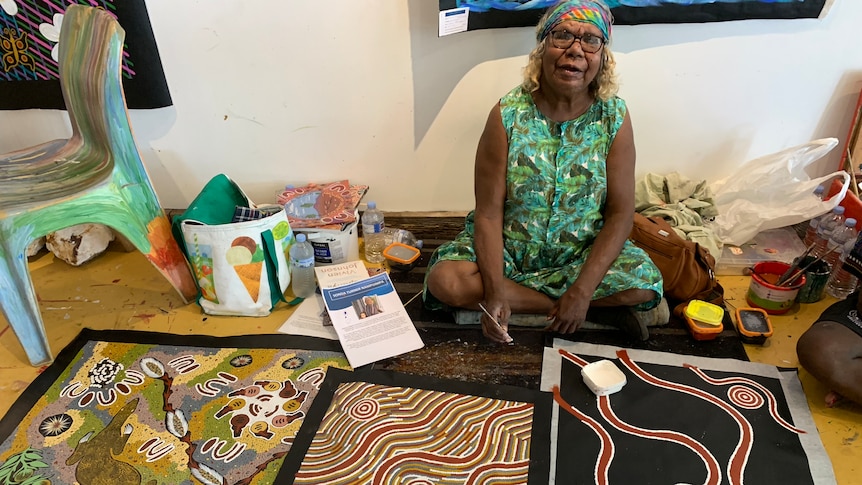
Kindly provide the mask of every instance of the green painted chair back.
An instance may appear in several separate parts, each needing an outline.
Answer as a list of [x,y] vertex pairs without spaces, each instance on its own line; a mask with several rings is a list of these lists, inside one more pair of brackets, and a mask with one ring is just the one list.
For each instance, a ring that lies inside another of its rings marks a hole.
[[60,82],[72,128],[71,137],[0,155],[0,306],[33,365],[41,365],[53,360],[24,252],[30,242],[53,231],[83,223],[96,223],[109,226],[128,240],[167,278],[186,303],[195,298],[197,291],[187,261],[172,236],[169,222],[159,202],[137,148],[129,121],[121,80],[124,32],[117,21],[106,11],[82,5],[70,5],[65,13],[59,41]]

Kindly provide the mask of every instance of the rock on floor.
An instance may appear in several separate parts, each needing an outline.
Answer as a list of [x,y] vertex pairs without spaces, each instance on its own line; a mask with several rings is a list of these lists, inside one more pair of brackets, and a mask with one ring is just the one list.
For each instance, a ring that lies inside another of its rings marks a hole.
[[88,223],[74,226],[51,233],[46,236],[46,246],[57,257],[74,266],[78,266],[92,259],[102,253],[114,239],[114,234],[111,229],[104,225]]

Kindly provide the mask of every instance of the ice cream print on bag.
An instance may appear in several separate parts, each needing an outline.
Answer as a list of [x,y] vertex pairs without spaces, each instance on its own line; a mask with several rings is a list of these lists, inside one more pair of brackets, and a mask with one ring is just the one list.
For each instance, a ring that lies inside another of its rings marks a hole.
[[245,236],[235,238],[232,242],[231,247],[226,251],[225,259],[233,268],[251,297],[253,301],[257,302],[259,298],[261,279],[264,261],[264,254],[262,249],[252,238]]
[[180,224],[188,254],[200,290],[198,302],[206,314],[216,315],[267,316],[276,303],[284,299],[283,294],[291,282],[287,255],[294,240],[294,234],[283,211],[279,210],[276,214],[255,220],[215,225],[208,225],[187,219]]

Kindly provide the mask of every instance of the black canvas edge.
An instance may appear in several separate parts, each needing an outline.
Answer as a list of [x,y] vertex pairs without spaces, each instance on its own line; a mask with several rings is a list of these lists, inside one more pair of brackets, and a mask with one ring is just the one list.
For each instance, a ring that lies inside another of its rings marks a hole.
[[[130,58],[137,64],[136,75],[133,79],[123,79],[124,95],[128,109],[152,109],[172,106],[172,102],[162,62],[145,1],[137,2],[126,0],[116,2],[117,17],[121,25],[126,32],[126,46],[130,51]],[[123,25],[124,19],[138,19],[129,25]],[[134,39],[134,44],[128,44],[129,39]]]
[[309,350],[343,352],[340,342],[321,338],[283,334],[255,334],[251,335],[218,337],[206,335],[185,335],[133,330],[96,330],[84,327],[79,333],[65,348],[58,353],[54,361],[23,391],[0,421],[0,443],[6,440],[15,430],[32,407],[48,390],[73,361],[84,346],[91,341],[96,341],[141,344],[153,344],[223,348],[236,347],[288,349],[293,348]]
[[534,408],[530,447],[529,485],[547,485],[550,474],[550,439],[553,398],[551,393],[519,387],[502,385],[490,385],[424,376],[410,375],[398,372],[363,368],[353,372],[332,368],[327,370],[326,376],[301,426],[276,478],[275,483],[289,485],[294,483],[294,475],[299,469],[339,385],[349,382],[364,382],[373,384],[403,387],[449,393],[457,393],[494,399],[532,403]]

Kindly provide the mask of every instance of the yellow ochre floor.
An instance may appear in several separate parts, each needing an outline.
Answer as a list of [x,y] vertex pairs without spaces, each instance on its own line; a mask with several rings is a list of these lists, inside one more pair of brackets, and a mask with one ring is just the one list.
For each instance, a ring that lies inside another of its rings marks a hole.
[[[67,345],[83,327],[98,329],[127,329],[187,334],[232,335],[274,333],[293,310],[282,303],[268,318],[206,316],[195,303],[184,304],[165,279],[138,252],[126,252],[116,243],[106,253],[79,267],[73,267],[45,252],[32,259],[30,266],[48,336],[54,355]],[[862,484],[862,439],[862,406],[844,402],[833,408],[824,407],[824,396],[828,390],[800,368],[800,378],[822,440],[831,459],[839,484]],[[798,367],[795,345],[798,338],[834,299],[827,296],[819,302],[794,306],[786,315],[770,317],[776,332],[763,346],[745,346],[751,361],[784,367]],[[4,414],[41,370],[30,366],[18,341],[5,319],[0,315],[0,413]],[[720,276],[719,280],[725,288],[729,311],[735,306],[744,307],[749,277],[737,276]]]

